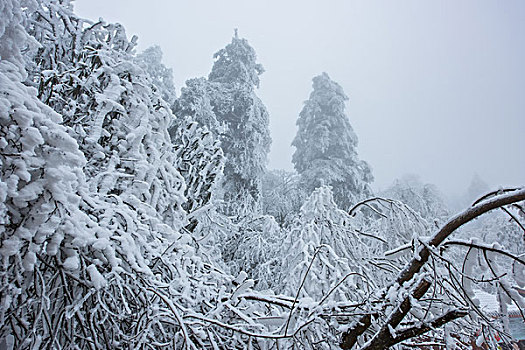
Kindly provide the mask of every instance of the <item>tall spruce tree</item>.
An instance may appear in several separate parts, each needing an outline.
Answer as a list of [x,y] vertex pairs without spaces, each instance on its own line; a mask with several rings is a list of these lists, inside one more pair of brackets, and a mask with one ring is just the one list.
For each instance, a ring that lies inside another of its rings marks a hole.
[[264,71],[261,65],[256,62],[256,53],[246,39],[239,38],[236,32],[231,43],[214,55],[215,61],[207,81],[203,78],[188,80],[175,107],[175,115],[189,115],[206,127],[219,139],[226,159],[222,189],[225,204],[222,210],[229,215],[242,215],[254,211],[259,203],[262,177],[266,169],[267,155],[269,151],[271,140],[269,133],[269,116],[265,106],[256,94],[255,90],[259,85],[259,76]]
[[255,92],[255,88],[259,86],[259,75],[264,72],[263,66],[257,63],[255,50],[251,47],[246,39],[239,38],[236,31],[231,43],[214,55],[215,62],[208,78],[210,82],[216,84],[218,93],[212,102],[218,122],[224,126],[226,130],[221,136],[221,144],[226,157],[224,186],[225,202],[233,204],[226,210],[232,213],[249,211],[253,209],[259,199],[261,190],[261,178],[265,170],[271,139],[269,133],[269,115],[264,105]]
[[365,161],[359,160],[357,150],[358,139],[351,126],[345,111],[345,102],[348,98],[339,84],[331,80],[327,73],[323,73],[313,78],[313,91],[301,112],[297,122],[298,132],[292,144],[296,149],[292,159],[295,168],[302,178],[303,185],[308,193],[324,184],[332,187],[335,201],[340,207],[345,209],[358,200],[371,194],[370,184],[373,180],[371,168]]
[[165,66],[162,62],[163,53],[159,45],[155,45],[146,49],[134,58],[134,62],[138,64],[149,76],[155,87],[160,93],[163,100],[167,102],[170,107],[172,107],[176,99],[176,92],[173,80],[173,70]]

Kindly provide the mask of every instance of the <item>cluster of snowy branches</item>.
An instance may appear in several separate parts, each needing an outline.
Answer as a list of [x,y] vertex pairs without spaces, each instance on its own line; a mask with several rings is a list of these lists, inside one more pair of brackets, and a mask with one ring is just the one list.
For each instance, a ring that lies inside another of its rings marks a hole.
[[[427,341],[459,348],[481,326],[509,333],[507,324],[497,324],[479,308],[474,290],[482,288],[499,296],[502,316],[512,304],[522,312],[524,305],[515,287],[525,287],[523,246],[513,243],[523,235],[525,189],[508,189],[490,194],[447,222],[447,210],[434,187],[412,182],[397,182],[384,193],[393,199],[371,196],[372,169],[356,155],[357,138],[344,111],[346,98],[342,88],[324,73],[313,79],[313,91],[299,117],[294,162],[297,174],[265,169],[270,142],[267,110],[255,92],[263,70],[252,47],[235,33],[231,43],[217,53],[209,77],[189,79],[176,97],[171,70],[161,63],[162,53],[157,46],[135,54],[136,38],[128,39],[121,25],[78,18],[68,0],[3,0],[0,5],[0,342],[9,348],[46,349],[150,348],[193,349],[351,348],[376,349]],[[449,238],[458,228],[490,210],[503,208],[503,214],[461,231],[456,239]],[[483,240],[464,239],[475,230]]]

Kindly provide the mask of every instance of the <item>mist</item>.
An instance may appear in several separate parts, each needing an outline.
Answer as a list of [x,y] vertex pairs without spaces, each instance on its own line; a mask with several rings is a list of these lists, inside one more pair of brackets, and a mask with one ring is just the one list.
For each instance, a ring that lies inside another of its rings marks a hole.
[[179,90],[190,77],[208,76],[213,62],[212,55],[231,39],[234,27],[254,47],[265,70],[258,93],[269,110],[272,142],[268,168],[292,170],[291,156],[294,150],[291,143],[297,131],[295,123],[303,104],[310,94],[312,77],[326,71],[348,94],[347,113],[359,140],[358,155],[372,165],[375,190],[384,189],[395,179],[407,174],[418,174],[422,181],[436,184],[446,195],[453,196],[465,192],[475,173],[492,187],[520,184],[525,178],[525,158],[521,150],[525,149],[525,100],[522,95],[525,90],[525,42],[521,36],[525,31],[525,3],[518,1],[443,1],[439,2],[333,1],[329,3],[316,1],[258,2],[240,1],[164,2],[77,0],[75,10],[83,17],[123,23],[129,35],[139,36],[138,52],[156,43],[162,47],[165,65],[173,68],[176,86]]

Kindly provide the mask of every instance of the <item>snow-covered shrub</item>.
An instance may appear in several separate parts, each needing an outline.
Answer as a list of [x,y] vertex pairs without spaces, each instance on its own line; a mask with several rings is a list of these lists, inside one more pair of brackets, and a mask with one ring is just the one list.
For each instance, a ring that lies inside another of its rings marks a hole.
[[[186,204],[184,179],[178,171],[179,158],[167,131],[173,117],[166,104],[153,88],[147,75],[130,60],[129,50],[134,44],[128,42],[121,26],[100,24],[63,31],[59,40],[52,23],[68,26],[83,21],[71,17],[67,3],[41,1],[37,11],[53,12],[60,20],[38,27],[48,31],[41,38],[55,38],[44,44],[52,46],[62,41],[75,41],[74,59],[67,55],[52,57],[63,61],[52,63],[69,69],[48,72],[54,79],[38,82],[40,91],[24,86],[25,74],[20,49],[28,35],[20,25],[23,7],[16,1],[10,1],[5,12],[15,14],[11,18],[3,15],[0,58],[1,118],[0,140],[2,144],[0,190],[2,221],[0,254],[2,261],[1,279],[5,287],[1,295],[0,339],[12,335],[16,347],[132,348],[153,345],[169,344],[174,348],[198,341],[204,331],[201,323],[186,327],[179,314],[205,314],[214,310],[222,290],[226,301],[233,291],[229,277],[202,260],[192,236],[179,230],[186,224],[186,214],[181,205]],[[41,59],[35,61],[44,73],[47,60]],[[49,107],[37,99],[37,93]]]
[[284,238],[281,230],[275,220],[272,216],[255,216],[257,217],[247,218],[237,224],[238,230],[230,238],[223,247],[223,256],[230,268],[230,272],[235,275],[239,274],[243,271],[256,281],[256,288],[259,290],[265,290],[272,289],[276,284],[276,274],[279,270],[280,255],[278,256],[282,242]]
[[172,142],[174,143],[177,156],[177,169],[184,179],[186,184],[184,195],[186,199],[182,206],[185,211],[189,216],[190,223],[188,228],[192,231],[198,223],[199,219],[207,212],[215,207],[217,203],[216,195],[218,184],[221,178],[224,164],[224,157],[218,141],[214,137],[205,127],[199,127],[197,122],[192,121],[189,117],[179,121],[176,127],[172,127],[171,131],[172,135]]

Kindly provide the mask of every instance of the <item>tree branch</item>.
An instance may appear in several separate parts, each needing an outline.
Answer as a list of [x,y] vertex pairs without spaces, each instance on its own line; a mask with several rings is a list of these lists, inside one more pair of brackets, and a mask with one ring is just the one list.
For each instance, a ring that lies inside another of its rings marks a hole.
[[425,333],[433,329],[441,327],[447,323],[459,318],[466,316],[468,312],[464,310],[454,310],[447,313],[435,319],[429,323],[426,323],[419,326],[403,330],[397,333],[396,337],[392,339],[388,346],[391,346],[403,341],[416,337]]
[[[475,205],[456,215],[447,221],[432,237],[427,245],[422,245],[419,250],[418,254],[411,260],[399,274],[395,282],[400,286],[414,278],[416,275],[428,261],[430,254],[430,248],[438,246],[456,230],[463,225],[483,214],[494,209],[525,200],[525,188],[517,189],[505,190],[503,194],[481,201],[479,200]],[[380,329],[373,338],[363,349],[385,349],[382,346],[384,337],[391,337],[389,327],[396,327],[406,315],[411,308],[410,297],[407,296]],[[366,324],[367,314],[359,320],[358,325],[351,328],[343,334],[340,346],[344,349],[350,349],[356,344],[358,337],[366,331],[370,326],[370,322],[367,327],[361,326]],[[412,296],[417,299],[421,298],[431,285],[431,283],[423,279],[415,289]],[[384,291],[388,290],[389,286],[384,289]]]

